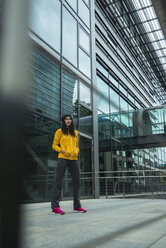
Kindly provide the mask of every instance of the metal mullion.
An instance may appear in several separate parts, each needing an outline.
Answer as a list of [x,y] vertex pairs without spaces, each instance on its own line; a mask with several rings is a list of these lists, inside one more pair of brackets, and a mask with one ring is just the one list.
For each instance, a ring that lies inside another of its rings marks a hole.
[[61,38],[60,53],[60,119],[62,116],[62,92],[63,88],[62,90],[63,84],[62,86],[63,82],[63,73],[62,69],[63,71],[62,64],[62,52],[63,46],[62,48],[63,40],[63,2],[61,2]]

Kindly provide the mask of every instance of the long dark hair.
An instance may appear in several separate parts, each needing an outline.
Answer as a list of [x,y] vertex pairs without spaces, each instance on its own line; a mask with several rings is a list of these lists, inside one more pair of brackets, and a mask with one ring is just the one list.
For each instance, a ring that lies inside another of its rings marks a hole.
[[[72,116],[69,114],[65,114],[64,116],[63,114],[61,126],[61,131],[62,129],[63,134],[69,134],[75,137],[75,132],[74,131],[75,129]],[[66,117],[70,117],[72,121],[70,126],[68,128],[65,123],[65,119]]]

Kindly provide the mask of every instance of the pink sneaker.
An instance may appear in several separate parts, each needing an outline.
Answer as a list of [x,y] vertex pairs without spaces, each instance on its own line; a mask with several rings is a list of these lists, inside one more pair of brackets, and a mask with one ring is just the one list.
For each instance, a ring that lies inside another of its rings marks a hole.
[[59,208],[61,207],[57,207],[51,210],[53,211],[51,212],[62,215],[66,213]]
[[80,212],[84,213],[88,211],[86,210],[81,207],[76,209],[75,207],[74,211]]

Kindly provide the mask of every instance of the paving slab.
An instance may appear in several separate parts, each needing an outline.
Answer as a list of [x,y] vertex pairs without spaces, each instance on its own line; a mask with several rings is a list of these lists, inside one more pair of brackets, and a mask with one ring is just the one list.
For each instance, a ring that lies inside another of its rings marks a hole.
[[24,204],[20,206],[22,215],[21,238],[21,248],[76,248],[91,247],[98,248],[96,247],[127,248],[159,248],[166,247],[166,201],[157,199],[156,200],[142,199],[90,199],[81,201],[83,207],[88,210],[87,213],[73,213],[73,201],[61,201],[61,208],[65,211],[65,215],[59,215],[51,213],[50,203],[44,203]]

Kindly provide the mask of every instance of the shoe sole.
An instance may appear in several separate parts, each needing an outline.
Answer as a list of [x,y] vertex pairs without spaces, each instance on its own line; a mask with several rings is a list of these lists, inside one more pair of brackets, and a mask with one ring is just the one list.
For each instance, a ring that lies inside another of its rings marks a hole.
[[64,215],[65,213],[66,212],[61,213],[51,212],[54,214]]
[[76,213],[86,213],[88,211],[82,211],[72,210]]

